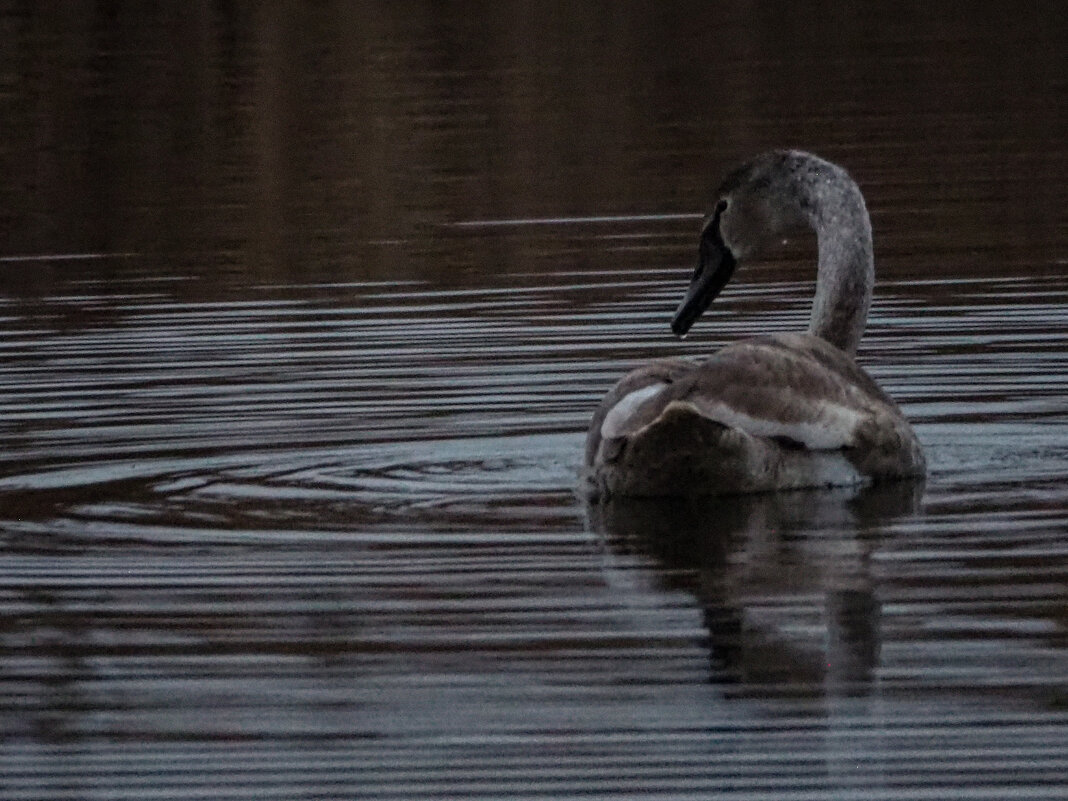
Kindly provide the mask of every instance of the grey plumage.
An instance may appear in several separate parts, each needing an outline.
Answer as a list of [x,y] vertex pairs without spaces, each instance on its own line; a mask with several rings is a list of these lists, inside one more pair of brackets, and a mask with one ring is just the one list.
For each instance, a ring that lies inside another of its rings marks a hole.
[[773,242],[802,226],[815,230],[818,246],[817,286],[808,333],[762,337],[733,344],[698,362],[677,359],[654,361],[628,374],[606,395],[590,422],[585,455],[588,489],[592,495],[656,495],[727,494],[866,482],[923,475],[926,463],[917,438],[895,404],[852,359],[866,322],[874,283],[871,225],[860,189],[842,168],[804,152],[776,151],[762,155],[727,176],[717,194],[716,208],[702,231],[701,261],[673,325],[682,334],[722,287],[738,262],[759,254]]

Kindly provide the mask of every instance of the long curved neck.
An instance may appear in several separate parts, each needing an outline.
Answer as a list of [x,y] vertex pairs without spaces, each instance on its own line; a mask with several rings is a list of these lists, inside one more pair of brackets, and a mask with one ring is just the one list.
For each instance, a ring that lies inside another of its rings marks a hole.
[[805,214],[817,236],[818,250],[817,285],[810,318],[809,331],[850,355],[854,355],[863,333],[872,298],[874,282],[874,266],[871,223],[861,192],[855,183],[843,169],[820,159],[812,158],[803,180],[799,181],[797,188]]

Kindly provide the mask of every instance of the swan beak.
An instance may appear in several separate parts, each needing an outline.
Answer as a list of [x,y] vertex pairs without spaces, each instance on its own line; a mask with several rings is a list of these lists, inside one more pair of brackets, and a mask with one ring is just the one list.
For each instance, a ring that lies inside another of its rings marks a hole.
[[732,252],[722,241],[702,241],[700,250],[699,263],[686,293],[675,313],[671,326],[673,332],[676,336],[683,337],[729,281],[735,269],[736,261]]

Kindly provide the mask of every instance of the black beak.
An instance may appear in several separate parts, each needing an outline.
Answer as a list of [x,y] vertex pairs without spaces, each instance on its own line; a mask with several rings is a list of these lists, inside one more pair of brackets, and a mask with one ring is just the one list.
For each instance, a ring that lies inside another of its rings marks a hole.
[[694,323],[707,308],[728,282],[734,272],[736,261],[731,251],[722,240],[716,229],[711,236],[702,237],[700,248],[699,262],[685,296],[675,313],[671,326],[673,333],[677,336],[684,336]]

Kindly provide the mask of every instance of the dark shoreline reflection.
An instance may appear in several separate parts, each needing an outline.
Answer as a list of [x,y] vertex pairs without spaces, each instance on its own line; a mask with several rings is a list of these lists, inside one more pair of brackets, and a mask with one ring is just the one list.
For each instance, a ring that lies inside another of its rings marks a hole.
[[863,695],[869,691],[879,661],[881,604],[870,557],[890,523],[917,510],[923,493],[923,482],[902,482],[878,487],[714,498],[658,499],[618,498],[587,506],[588,522],[614,554],[643,556],[654,561],[656,580],[665,589],[690,591],[701,606],[708,647],[712,680],[732,695]]

